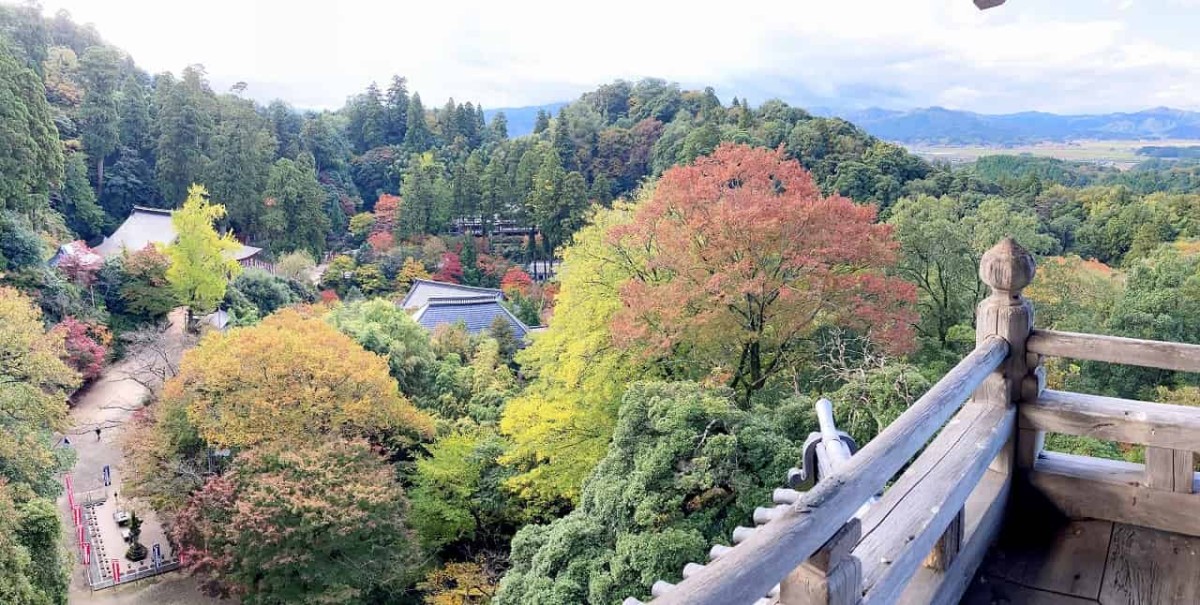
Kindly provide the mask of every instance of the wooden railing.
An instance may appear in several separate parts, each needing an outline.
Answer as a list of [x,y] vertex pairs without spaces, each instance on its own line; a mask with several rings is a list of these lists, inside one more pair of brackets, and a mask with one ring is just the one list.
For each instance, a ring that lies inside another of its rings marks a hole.
[[[1200,372],[1200,346],[1033,330],[1033,309],[1021,294],[1035,274],[1033,258],[1008,238],[984,254],[979,275],[992,292],[977,308],[977,347],[886,429],[848,460],[841,460],[810,490],[784,499],[792,504],[771,508],[768,522],[735,536],[735,547],[715,547],[709,565],[690,565],[677,585],[658,583],[654,589],[655,605],[724,605],[736,603],[827,604],[878,603],[957,603],[1001,527],[1014,475],[1025,477],[1072,517],[1096,517],[1200,536],[1200,475],[1192,472],[1194,453],[1200,451],[1200,409],[1045,390],[1043,354]],[[1082,435],[1148,445],[1146,466],[1042,451],[1045,431]],[[857,517],[855,513],[882,490],[883,496]]]
[[[1073,518],[1097,518],[1196,536],[1200,536],[1200,497],[1196,494],[1200,478],[1194,471],[1196,452],[1200,452],[1200,408],[1048,390],[1020,408],[1019,422],[1022,445],[1029,453],[1029,480],[1045,498]],[[1097,335],[1035,330],[1028,342],[1030,353],[1188,372],[1200,372],[1200,345],[1152,341]],[[1145,446],[1145,465],[1042,451],[1046,431]]]

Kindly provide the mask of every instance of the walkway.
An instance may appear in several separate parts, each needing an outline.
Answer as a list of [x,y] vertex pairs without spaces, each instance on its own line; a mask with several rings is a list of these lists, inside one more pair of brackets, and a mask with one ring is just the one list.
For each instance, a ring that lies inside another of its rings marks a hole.
[[[113,516],[117,510],[136,511],[143,520],[141,542],[149,548],[156,543],[161,545],[164,557],[169,558],[171,554],[162,526],[153,510],[147,505],[121,496],[123,459],[122,436],[127,422],[141,406],[149,390],[127,375],[144,364],[145,356],[133,350],[124,360],[106,368],[101,377],[80,394],[69,413],[72,428],[66,436],[77,455],[77,462],[71,471],[77,502],[91,489],[96,495],[107,494],[107,502],[94,508],[99,530],[97,543],[93,544],[93,559],[103,547],[104,559],[120,561],[122,574],[136,565],[123,558],[127,547]],[[179,574],[141,581],[133,585],[92,593],[87,585],[82,564],[75,564],[71,570],[70,603],[116,603],[132,605],[168,603],[177,604],[210,604],[218,601],[204,597],[196,590],[194,581]],[[77,554],[72,514],[65,495],[58,500],[70,553]],[[166,341],[177,347],[182,343],[179,321],[173,321],[172,327],[163,334]],[[106,465],[110,469],[112,485],[105,489],[102,472]],[[181,318],[181,313],[172,313],[172,320]],[[105,570],[111,570],[111,562],[105,561]],[[101,428],[99,440],[93,430]],[[93,574],[99,568],[93,560]]]

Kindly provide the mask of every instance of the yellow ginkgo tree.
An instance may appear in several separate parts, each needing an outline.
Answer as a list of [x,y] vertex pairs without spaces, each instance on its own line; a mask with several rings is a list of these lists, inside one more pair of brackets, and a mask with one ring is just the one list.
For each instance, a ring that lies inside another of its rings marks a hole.
[[219,235],[215,228],[215,222],[226,214],[225,206],[210,202],[206,188],[194,183],[188,190],[188,196],[182,207],[173,213],[172,222],[178,237],[166,250],[170,263],[166,276],[179,301],[188,307],[190,315],[212,312],[224,297],[229,280],[241,272],[240,264],[229,253],[241,247],[231,234]]

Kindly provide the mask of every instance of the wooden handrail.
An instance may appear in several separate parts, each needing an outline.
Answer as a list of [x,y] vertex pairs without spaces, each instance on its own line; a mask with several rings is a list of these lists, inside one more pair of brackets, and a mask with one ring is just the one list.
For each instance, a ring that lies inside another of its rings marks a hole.
[[751,537],[655,600],[655,605],[723,605],[755,601],[811,556],[837,532],[860,506],[881,489],[923,447],[991,373],[1003,363],[1009,352],[1008,342],[996,335],[985,339],[925,394],[834,474],[821,481],[790,508],[753,533]]
[[864,604],[896,602],[910,580],[945,529],[962,508],[993,460],[1011,437],[1015,426],[1015,408],[979,404],[982,409],[976,420],[947,451],[933,452],[939,459],[914,491],[905,494],[900,504],[874,532],[860,543],[855,552],[866,552],[885,555],[889,561],[888,565],[876,566],[878,573],[863,600]]
[[1200,408],[1164,404],[1078,393],[1046,390],[1036,401],[1020,405],[1020,427],[1070,435],[1086,436],[1099,439],[1166,448],[1200,451]]
[[1041,330],[1034,330],[1028,339],[1026,346],[1030,352],[1048,356],[1087,360],[1189,372],[1200,372],[1200,345],[1183,343],[1146,340],[1103,335]]

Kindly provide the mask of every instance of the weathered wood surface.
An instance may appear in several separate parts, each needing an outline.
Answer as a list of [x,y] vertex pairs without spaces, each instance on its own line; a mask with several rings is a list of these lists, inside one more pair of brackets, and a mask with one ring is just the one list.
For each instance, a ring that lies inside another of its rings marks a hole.
[[1099,601],[1105,605],[1144,604],[1182,605],[1200,603],[1200,538],[1190,537],[1139,527],[1118,524],[1114,529],[1107,556],[1108,564]]
[[990,463],[1008,441],[1015,423],[1015,409],[987,406],[986,411],[955,446],[948,450],[948,454],[892,512],[854,551],[862,559],[879,560],[881,564],[872,567],[877,577],[863,583],[867,588],[863,603],[894,603],[949,524],[959,513]]
[[1148,488],[1142,485],[1144,466],[1134,464],[1076,456],[1065,459],[1072,470],[1064,473],[1063,455],[1052,457],[1047,453],[1045,458],[1038,460],[1029,476],[1029,481],[1049,501],[1065,514],[1074,519],[1090,518],[1101,519],[1200,537],[1200,495]]
[[1200,451],[1200,408],[1156,403],[1060,391],[1046,390],[1037,400],[1020,405],[1020,428],[1094,437],[1098,439],[1149,445],[1163,448]]
[[1145,459],[1144,484],[1149,488],[1174,491],[1175,474],[1174,469],[1174,449],[1149,446],[1145,448]]
[[1100,459],[1092,457],[1056,452],[1044,452],[1036,463],[1036,469],[1043,472],[1074,476],[1085,480],[1125,485],[1139,485],[1144,477],[1144,465],[1124,461]]
[[1174,491],[1182,493],[1195,493],[1195,452],[1187,450],[1174,450],[1174,474],[1173,487]]
[[[855,553],[864,563],[864,591],[869,592],[892,565],[901,549],[908,541],[909,534],[897,537],[897,532],[905,533],[907,523],[897,520],[904,518],[911,522],[923,514],[927,515],[933,482],[928,479],[955,455],[962,456],[962,445],[978,435],[977,427],[982,425],[990,406],[970,402],[948,422],[946,426],[909,467],[884,493],[880,500],[865,513],[863,519],[863,538],[855,549]],[[927,510],[917,512],[915,504],[919,500]],[[932,495],[939,499],[945,497],[945,492]]]
[[1070,521],[1058,528],[1035,531],[1019,519],[1010,518],[1004,535],[994,548],[981,568],[981,573],[990,578],[1001,578],[1030,588],[1094,600],[1099,596],[1113,525],[1109,520],[1082,520]]
[[1154,341],[1101,335],[1041,330],[1035,330],[1027,341],[1027,349],[1031,352],[1043,355],[1191,372],[1200,372],[1200,345],[1183,343]]
[[779,605],[852,605],[859,600],[861,581],[861,563],[850,554],[854,546],[861,537],[861,523],[859,519],[851,519],[813,556],[790,573],[780,584]]
[[953,605],[957,603],[980,565],[1001,527],[1011,486],[1011,475],[989,471],[981,480],[969,499],[965,508],[964,542],[962,548],[948,570],[944,572],[927,568],[918,569],[898,601],[904,605]]
[[793,508],[755,531],[743,542],[692,577],[684,580],[656,601],[659,605],[723,605],[750,601],[762,595],[820,548],[847,520],[850,515],[884,486],[929,440],[980,384],[1005,359],[1009,346],[1003,339],[994,336],[981,344],[896,420],[848,461],[845,467],[819,483],[796,503]]
[[974,580],[959,605],[1095,605],[1099,601],[1043,591],[1023,586],[1002,579],[982,576]]

